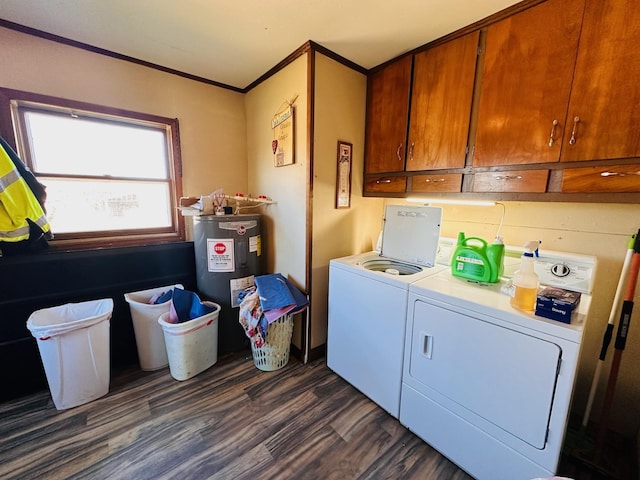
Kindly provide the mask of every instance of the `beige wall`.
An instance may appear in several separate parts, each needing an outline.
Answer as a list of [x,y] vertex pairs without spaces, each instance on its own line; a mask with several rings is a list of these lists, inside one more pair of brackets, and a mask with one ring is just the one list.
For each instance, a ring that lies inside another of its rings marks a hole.
[[[586,326],[572,411],[582,419],[602,341],[630,236],[638,232],[640,216],[640,205],[611,204],[504,202],[505,208],[505,218],[501,233],[507,245],[522,246],[526,240],[543,240],[540,249],[572,252],[598,256],[598,265],[589,320]],[[612,429],[628,436],[635,436],[640,426],[640,377],[637,366],[640,362],[640,317],[637,310],[633,316],[622,361],[610,417]],[[442,236],[454,238],[461,231],[470,236],[479,236],[490,242],[494,238],[503,212],[500,206],[490,207],[452,206],[447,205],[443,207]],[[609,349],[591,416],[592,421],[598,421],[601,413],[603,397],[613,352],[613,343]],[[616,330],[619,318],[616,314]],[[388,203],[398,203],[389,199]],[[636,294],[636,306],[639,299]]]
[[183,165],[183,194],[198,196],[222,187],[227,192],[245,191],[247,187],[246,123],[244,109],[244,95],[156,70],[10,30],[0,27],[0,86],[15,89],[179,119]]
[[[362,198],[363,161],[364,153],[364,129],[366,102],[366,76],[322,55],[316,54],[315,83],[314,168],[313,190],[312,263],[311,349],[326,343],[327,327],[327,300],[329,260],[356,252],[371,250],[373,246],[370,232],[380,228],[380,218],[378,211],[382,212],[383,199]],[[347,209],[335,209],[337,158],[337,140],[353,143],[353,160],[351,207]]]
[[[362,187],[364,140],[364,118],[366,95],[366,77],[320,54],[316,54],[315,79],[314,172],[311,211],[307,210],[307,193],[309,169],[307,154],[307,54],[300,58],[248,93],[246,99],[249,187],[251,193],[268,195],[279,203],[263,208],[265,232],[266,271],[283,273],[306,291],[310,287],[305,284],[305,265],[310,254],[306,251],[307,219],[311,219],[312,257],[310,261],[312,279],[310,347],[314,348],[326,342],[328,267],[329,259],[359,251],[370,250],[372,246],[369,224],[373,221],[378,230],[383,201],[379,199],[365,199],[361,197]],[[271,118],[281,108],[283,103],[297,96],[295,107],[296,122],[295,129],[296,159],[294,166],[274,167],[271,146],[273,135],[270,125]],[[354,144],[352,208],[343,210],[335,210],[336,154],[338,138]],[[299,347],[300,323],[297,318],[294,333],[294,344]],[[366,205],[378,205],[372,211]]]
[[[251,194],[271,197],[277,203],[263,207],[259,211],[264,215],[265,231],[265,264],[267,271],[282,273],[301,288],[305,290],[306,226],[306,203],[308,159],[306,146],[307,142],[307,55],[303,55],[285,68],[246,94],[245,103],[247,123],[248,167],[248,187]],[[272,150],[273,131],[271,125],[272,117],[297,96],[294,105],[294,140],[295,164],[278,167],[274,166],[274,156]]]
[[[247,127],[248,165],[248,193],[269,196],[278,203],[262,207],[258,210],[263,216],[264,262],[265,272],[283,274],[302,290],[307,291],[305,266],[308,254],[306,242],[307,228],[307,191],[309,160],[307,156],[308,137],[307,132],[307,55],[303,55],[279,72],[247,93],[245,100]],[[272,117],[294,99],[294,147],[295,155],[294,164],[275,168],[271,143],[274,138],[271,123]],[[293,345],[302,349],[301,315],[297,315],[294,322]]]

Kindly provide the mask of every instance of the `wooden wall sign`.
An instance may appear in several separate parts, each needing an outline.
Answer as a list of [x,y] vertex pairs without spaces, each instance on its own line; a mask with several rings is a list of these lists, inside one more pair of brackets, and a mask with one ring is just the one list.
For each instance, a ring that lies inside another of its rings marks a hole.
[[272,149],[274,156],[274,165],[277,167],[294,164],[294,111],[293,107],[289,105],[286,109],[274,115],[271,124],[274,134],[274,138],[272,142]]

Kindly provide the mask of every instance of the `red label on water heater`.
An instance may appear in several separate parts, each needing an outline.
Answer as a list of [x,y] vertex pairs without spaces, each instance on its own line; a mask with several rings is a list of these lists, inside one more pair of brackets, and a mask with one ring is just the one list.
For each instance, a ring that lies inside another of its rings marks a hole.
[[214,246],[214,249],[215,253],[220,254],[224,254],[226,250],[226,248],[224,244],[220,243],[216,243]]

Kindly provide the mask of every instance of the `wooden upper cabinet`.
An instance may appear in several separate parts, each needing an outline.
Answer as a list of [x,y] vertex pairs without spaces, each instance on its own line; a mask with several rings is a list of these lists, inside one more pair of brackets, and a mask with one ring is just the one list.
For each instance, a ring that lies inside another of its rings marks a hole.
[[376,72],[368,78],[366,124],[365,174],[397,172],[403,171],[405,166],[406,146],[406,139],[411,79],[412,57],[406,56]]
[[486,166],[558,162],[563,138],[572,127],[565,124],[584,8],[584,0],[550,0],[488,26],[482,73],[473,162],[473,166]]
[[[587,0],[567,118],[567,123],[561,158],[564,161],[640,157],[640,37],[640,6],[636,0]],[[570,142],[575,117],[579,119],[576,123],[574,142]]]
[[426,170],[464,167],[465,161],[479,39],[479,32],[477,31],[415,55],[410,114],[408,148],[406,163],[406,171]]

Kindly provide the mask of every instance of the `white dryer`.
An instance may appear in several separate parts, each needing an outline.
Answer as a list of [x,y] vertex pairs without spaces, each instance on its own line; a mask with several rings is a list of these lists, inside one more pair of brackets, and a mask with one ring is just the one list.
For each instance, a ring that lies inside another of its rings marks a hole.
[[433,207],[388,205],[385,210],[381,252],[374,251],[331,260],[329,274],[327,360],[329,367],[397,419],[399,415],[407,301],[409,285],[447,268],[436,264],[442,209]]
[[510,306],[509,297],[500,292],[500,284],[484,285],[453,277],[446,271],[412,284],[409,294],[400,422],[478,480],[527,480],[538,477],[550,477],[556,473],[567,422],[583,334],[591,299],[590,293],[597,260],[593,257],[549,252],[537,261],[536,270],[542,283],[583,292],[580,303],[570,325],[516,310]]

